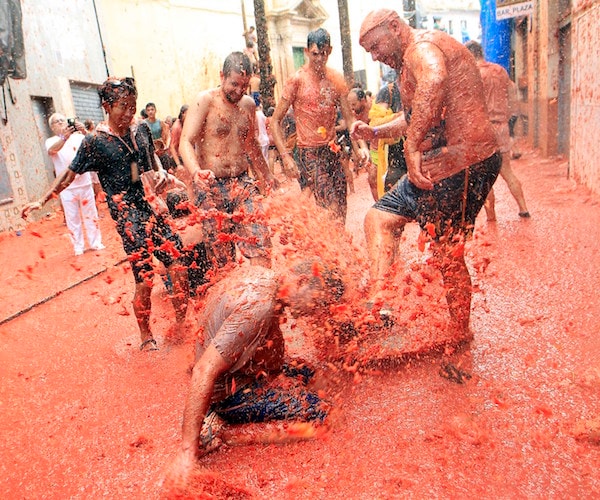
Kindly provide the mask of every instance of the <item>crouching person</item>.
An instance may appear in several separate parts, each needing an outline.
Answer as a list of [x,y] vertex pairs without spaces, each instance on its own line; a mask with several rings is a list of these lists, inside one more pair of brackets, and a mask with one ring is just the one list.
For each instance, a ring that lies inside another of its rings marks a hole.
[[[309,388],[314,371],[303,363],[284,363],[284,340],[279,324],[286,306],[294,316],[318,314],[343,295],[344,285],[338,274],[317,261],[297,265],[284,274],[259,266],[242,265],[209,290],[201,320],[196,360],[192,373],[191,384],[183,416],[183,436],[181,448],[171,468],[171,475],[184,481],[199,458],[216,447],[222,441],[229,444],[261,441],[261,432],[267,443],[276,440],[277,426],[263,423],[281,420],[321,424],[327,416],[329,405]],[[226,424],[219,432],[215,425],[216,419]],[[253,427],[244,425],[231,427],[227,424],[241,424],[262,423]],[[308,426],[303,435],[310,437],[311,433]]]

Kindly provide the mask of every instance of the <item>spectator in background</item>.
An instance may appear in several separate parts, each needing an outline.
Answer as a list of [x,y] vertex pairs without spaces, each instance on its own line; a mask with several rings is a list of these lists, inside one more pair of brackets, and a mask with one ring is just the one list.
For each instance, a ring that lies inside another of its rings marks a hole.
[[[475,41],[470,41],[465,45],[475,58],[482,77],[488,113],[494,129],[499,147],[499,151],[502,155],[502,164],[499,175],[505,180],[511,194],[516,201],[519,209],[518,215],[522,218],[530,218],[521,184],[511,167],[511,141],[509,131],[511,81],[507,72],[503,67],[497,64],[485,61],[481,44]],[[485,208],[488,221],[496,221],[495,206],[495,198],[493,188],[486,199]]]
[[166,123],[157,118],[156,113],[156,107],[154,103],[150,102],[145,105],[145,111],[147,115],[146,122],[150,129],[154,143],[155,151],[161,162],[163,167],[168,171],[174,170],[174,161],[170,156],[169,152],[170,134],[170,129]]
[[182,175],[183,163],[179,150],[181,135],[186,115],[190,105],[185,104],[181,106],[178,117],[171,128],[170,135],[170,154],[176,166],[176,175]]
[[[76,256],[82,255],[85,249],[84,232],[84,226],[89,246],[93,250],[100,250],[105,248],[98,223],[98,216],[93,185],[93,179],[88,172],[75,176],[72,183],[60,193],[60,197],[64,212],[66,223]],[[46,140],[45,145],[47,151],[52,160],[57,178],[63,174],[71,164],[83,140],[86,129],[81,122],[75,121],[73,126],[69,126],[64,115],[55,112],[49,119],[49,124],[52,131],[55,135]]]
[[267,118],[262,110],[262,106],[259,99],[259,104],[256,106],[257,138],[259,144],[264,158],[268,165],[269,157],[269,137],[267,129]]
[[253,73],[250,79],[249,84],[248,92],[253,98],[257,107],[261,104],[260,90],[261,78],[260,80],[258,65],[254,63],[253,68]]

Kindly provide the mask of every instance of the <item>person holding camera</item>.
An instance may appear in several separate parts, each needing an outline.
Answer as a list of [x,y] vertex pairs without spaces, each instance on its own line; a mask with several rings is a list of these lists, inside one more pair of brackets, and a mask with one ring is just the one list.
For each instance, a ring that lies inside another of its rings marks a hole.
[[[89,246],[93,250],[100,250],[105,248],[102,242],[101,232],[98,223],[98,216],[91,174],[87,172],[80,175],[76,175],[72,183],[64,190],[60,194],[65,220],[73,246],[75,255],[82,255],[85,249],[84,232],[84,226]],[[45,147],[53,162],[56,177],[60,177],[72,162],[84,138],[86,130],[83,124],[75,119],[68,119],[60,113],[53,113],[49,119],[49,124],[52,131],[55,135],[46,140]]]

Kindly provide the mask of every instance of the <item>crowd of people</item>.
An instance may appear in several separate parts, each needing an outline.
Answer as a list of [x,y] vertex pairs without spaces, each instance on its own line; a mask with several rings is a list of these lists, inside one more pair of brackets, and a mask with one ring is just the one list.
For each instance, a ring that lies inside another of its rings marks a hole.
[[183,105],[176,120],[158,118],[155,104],[149,102],[136,118],[137,89],[133,79],[109,77],[98,90],[107,119],[90,133],[77,121],[68,125],[63,114],[53,114],[49,122],[55,136],[47,141],[47,149],[56,164],[57,180],[41,199],[24,207],[23,217],[60,194],[77,254],[84,252],[80,210],[91,249],[102,249],[90,174],[96,173],[130,263],[135,285],[133,307],[141,335],[141,351],[159,349],[150,327],[151,292],[159,262],[170,285],[177,333],[184,335],[188,298],[205,282],[209,270],[217,276],[204,298],[196,356],[184,415],[182,447],[173,465],[174,475],[185,476],[203,454],[235,436],[219,431],[223,423],[264,423],[270,420],[291,419],[322,423],[328,414],[328,403],[309,387],[315,371],[306,364],[287,361],[279,323],[286,307],[293,315],[312,315],[343,298],[345,283],[340,271],[317,259],[291,263],[284,273],[272,270],[273,243],[263,200],[278,184],[274,166],[277,161],[286,177],[298,181],[301,192],[331,217],[331,227],[343,230],[347,209],[347,194],[353,172],[364,167],[375,203],[365,215],[364,226],[369,264],[370,291],[364,305],[382,318],[391,319],[397,306],[388,291],[403,229],[408,222],[417,222],[430,239],[433,258],[444,280],[451,327],[461,340],[470,340],[471,278],[464,257],[464,243],[473,231],[476,217],[485,204],[489,221],[495,219],[492,188],[499,174],[504,178],[519,205],[519,216],[529,218],[520,184],[509,166],[509,75],[483,60],[480,45],[470,41],[467,48],[442,31],[414,30],[393,10],[382,9],[369,13],[360,27],[360,45],[375,59],[395,70],[374,97],[359,85],[349,90],[342,75],[326,65],[332,49],[329,33],[321,28],[309,33],[304,51],[306,64],[286,81],[276,107],[262,110],[253,32],[246,35],[247,50],[231,53],[223,63],[220,87],[201,91],[190,105]]

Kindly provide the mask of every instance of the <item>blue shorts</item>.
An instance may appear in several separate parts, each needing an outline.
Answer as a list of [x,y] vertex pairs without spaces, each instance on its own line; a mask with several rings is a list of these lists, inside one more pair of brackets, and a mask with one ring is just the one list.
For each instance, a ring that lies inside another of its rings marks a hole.
[[[473,229],[477,215],[481,209],[499,173],[502,161],[501,155],[496,153],[489,158],[435,184],[433,190],[423,190],[417,187],[409,181],[407,176],[402,177],[395,186],[373,205],[374,208],[418,222],[423,230],[429,222],[434,225],[437,239],[444,235],[460,233],[469,234]],[[467,185],[465,189],[465,180]]]
[[223,419],[229,424],[256,423],[278,420],[315,421],[322,422],[326,418],[328,405],[315,393],[306,389],[306,385],[314,375],[314,371],[308,367],[296,368],[284,364],[283,373],[286,378],[293,379],[292,384],[286,383],[284,388],[268,382],[262,379],[241,388],[231,395],[210,407]]

